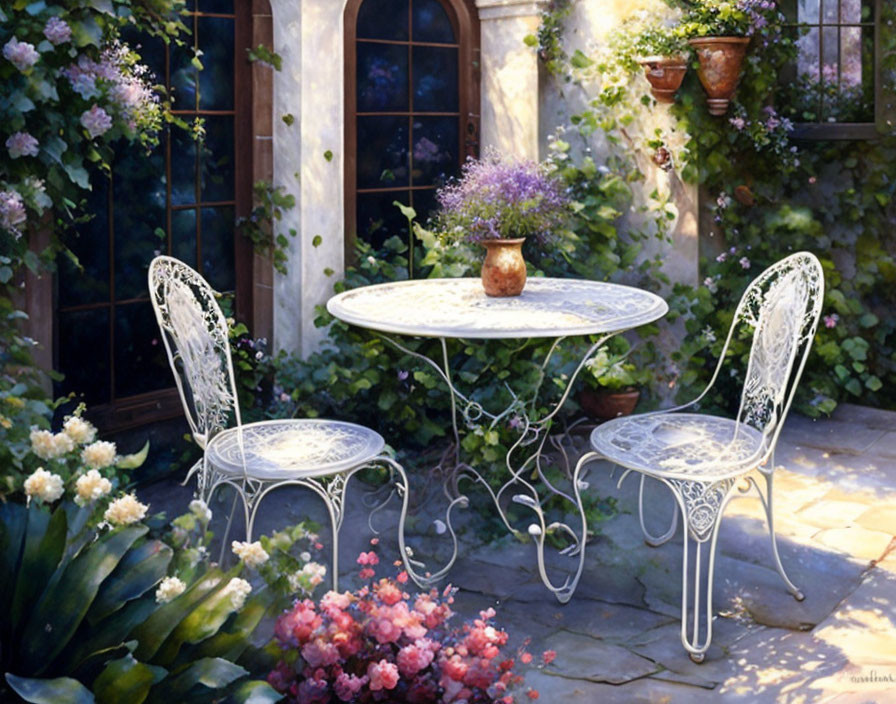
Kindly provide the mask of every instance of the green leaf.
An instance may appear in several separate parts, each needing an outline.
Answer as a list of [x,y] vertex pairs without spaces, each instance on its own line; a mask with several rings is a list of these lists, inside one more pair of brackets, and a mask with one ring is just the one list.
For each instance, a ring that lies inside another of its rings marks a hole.
[[593,61],[577,48],[574,53],[570,58],[570,62],[573,67],[580,69],[586,68],[592,65]]
[[47,511],[31,506],[28,512],[28,525],[23,555],[16,582],[16,587],[12,605],[13,623],[15,628],[26,618],[42,590],[42,586],[47,584],[60,563],[66,546],[67,523],[65,511],[60,507],[55,510],[51,516]]
[[330,150],[326,150],[323,155],[325,159],[327,162],[331,162],[333,158],[333,152]]
[[191,699],[187,695],[194,686],[199,685],[212,689],[220,689],[247,675],[248,671],[237,665],[221,658],[204,658],[193,663],[185,670],[177,676],[170,676],[154,688],[148,701],[154,704],[169,704],[173,702],[186,702]]
[[133,655],[129,654],[121,658],[109,662],[94,682],[92,688],[96,698],[97,704],[141,704],[146,698],[153,684],[160,682],[168,674],[164,668],[146,665],[137,661]]
[[78,164],[69,163],[63,165],[63,167],[70,180],[84,190],[89,190],[90,186],[88,173],[82,165]]
[[143,465],[147,456],[150,444],[148,440],[147,440],[143,447],[136,453],[123,456],[116,462],[116,466],[121,469],[136,469]]
[[322,241],[322,239],[321,235],[315,235],[312,240],[312,245],[313,247],[317,247],[321,245]]
[[523,41],[526,46],[532,47],[536,47],[538,44],[538,39],[536,35],[532,34],[529,34],[524,37]]
[[[123,556],[135,541],[147,532],[148,528],[142,524],[114,529],[88,546],[61,571],[56,572],[38,601],[25,626],[19,647],[19,660],[31,671],[38,674],[48,667],[62,650],[69,646],[69,642],[76,629],[83,619],[103,581],[115,568]],[[46,636],[52,632],[52,639]]]
[[417,214],[413,207],[407,206],[396,200],[397,201],[393,201],[393,205],[399,208],[403,215],[407,218],[409,222],[415,219]]
[[225,700],[226,704],[274,704],[282,700],[283,696],[270,685],[266,682],[258,680],[243,683]]
[[[0,581],[0,604],[7,605],[11,603],[16,583],[14,577],[18,572],[28,520],[28,510],[20,504],[8,502],[0,504],[0,573],[3,577]],[[0,624],[5,632],[11,628],[12,612],[9,607],[0,609]]]
[[294,125],[295,119],[294,115],[288,113],[281,116],[281,120],[288,126]]
[[16,693],[26,701],[32,704],[93,704],[95,700],[93,694],[82,684],[74,679],[65,677],[53,679],[35,679],[19,677],[7,672],[6,680]]
[[86,617],[88,622],[93,626],[99,621],[120,608],[127,602],[143,595],[165,577],[173,554],[172,548],[157,540],[150,540],[139,545],[128,551],[115,570],[103,584]]
[[881,389],[883,385],[882,381],[876,376],[870,376],[865,382],[866,387],[873,392],[875,392]]

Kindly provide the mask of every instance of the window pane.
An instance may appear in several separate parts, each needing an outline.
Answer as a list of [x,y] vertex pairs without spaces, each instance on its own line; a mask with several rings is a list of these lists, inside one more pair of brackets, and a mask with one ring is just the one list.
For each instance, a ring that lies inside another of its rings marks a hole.
[[199,0],[199,9],[201,12],[214,13],[224,13],[233,14],[233,0]]
[[200,96],[199,103],[200,110],[232,110],[234,105],[233,86],[234,43],[234,20],[227,18],[201,18],[197,19],[199,48],[203,51],[202,61],[204,69],[199,73]]
[[841,22],[849,23],[860,22],[862,13],[861,0],[841,0],[840,13],[840,18]]
[[165,64],[166,48],[163,41],[138,32],[132,26],[126,26],[121,33],[122,40],[135,50],[140,56],[141,62],[149,67],[153,75],[152,82],[157,83],[165,83]]
[[799,0],[798,11],[798,21],[802,23],[819,23],[819,16],[820,0]]
[[357,38],[408,40],[408,0],[365,0],[360,8],[357,21]]
[[359,194],[357,198],[357,234],[358,238],[370,243],[375,247],[380,247],[387,238],[397,235],[406,240],[408,235],[407,220],[392,202],[397,201],[406,204],[410,202],[409,194],[406,190],[393,192],[369,194]]
[[459,146],[458,119],[454,117],[419,117],[414,120],[413,133],[413,185],[417,186],[441,183],[457,172],[459,161]]
[[195,269],[197,265],[197,209],[172,210],[171,219],[172,231],[171,235],[172,243],[172,255]]
[[164,173],[164,161],[161,148],[157,148],[148,156],[140,150],[123,148],[123,155],[116,159],[113,169],[113,208],[115,291],[115,298],[119,300],[147,296],[146,277],[149,262],[157,251],[164,249],[164,235],[166,227]]
[[458,61],[456,48],[440,48],[415,46],[413,50],[414,110],[425,112],[453,112],[458,110]]
[[192,18],[188,17],[184,20],[189,32],[181,36],[184,42],[183,46],[172,43],[170,55],[170,83],[175,110],[195,110],[197,106],[197,91],[198,73],[191,63],[194,56],[193,45]]
[[229,116],[207,117],[205,121],[206,131],[205,142],[199,146],[200,156],[201,197],[204,202],[234,200],[234,131],[233,118]]
[[115,306],[115,396],[120,398],[167,388],[172,385],[172,377],[158,326],[150,302],[138,303]]
[[413,0],[413,41],[455,43],[455,37],[450,20],[444,8],[439,0]]
[[83,267],[83,272],[78,270],[65,255],[59,259],[59,287],[60,295],[59,306],[63,307],[108,301],[109,295],[109,285],[108,192],[108,178],[97,172],[91,175],[92,190],[87,195],[87,212],[94,214],[92,220],[77,226],[77,236],[69,241],[69,245]]
[[222,292],[235,290],[234,241],[234,226],[235,216],[233,207],[222,207],[220,208],[203,208],[201,227],[201,272],[215,290]]
[[409,110],[408,87],[408,55],[407,46],[364,43],[358,42],[357,47],[357,108],[358,112],[383,111],[405,111]]
[[412,191],[413,205],[416,212],[418,221],[422,223],[426,222],[430,215],[434,214],[438,208],[438,204],[436,200],[436,190],[434,189],[418,190]]
[[59,355],[59,370],[66,376],[59,386],[61,395],[71,392],[83,393],[85,402],[90,406],[108,402],[111,397],[109,370],[109,308],[101,308],[89,310],[58,313]]
[[357,182],[359,188],[366,188],[406,186],[409,182],[408,145],[408,126],[409,118],[402,116],[358,116],[357,121]]
[[838,12],[840,0],[823,0],[823,14],[822,12],[823,23],[836,23],[838,20]]
[[176,205],[192,204],[196,202],[196,158],[197,144],[190,132],[173,126],[169,131],[171,143],[171,165],[170,169],[171,177],[171,204]]

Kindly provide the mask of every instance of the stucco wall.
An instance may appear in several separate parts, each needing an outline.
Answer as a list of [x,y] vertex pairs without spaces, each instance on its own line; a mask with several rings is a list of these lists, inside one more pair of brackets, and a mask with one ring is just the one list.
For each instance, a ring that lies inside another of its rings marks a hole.
[[[638,165],[646,180],[635,190],[636,204],[626,218],[633,225],[641,224],[644,216],[636,212],[638,205],[645,202],[645,196],[655,189],[662,194],[668,194],[677,216],[671,228],[672,244],[655,242],[646,255],[661,251],[664,270],[671,280],[694,284],[698,282],[698,188],[692,184],[683,183],[674,171],[663,171],[645,154],[639,158]],[[667,7],[662,0],[577,0],[567,21],[564,36],[564,48],[570,56],[577,48],[589,56],[607,43],[608,36],[631,14],[643,10],[662,10]],[[570,115],[582,110],[590,98],[597,94],[598,85],[574,86],[543,72],[540,93],[540,150],[543,157],[547,154],[547,140],[558,125],[568,125]],[[666,106],[656,105],[628,128],[632,133],[651,134],[658,127],[671,136],[672,144],[681,143],[686,135],[673,133],[674,123]],[[609,148],[599,129],[591,138],[588,146],[598,164]],[[646,79],[639,76],[637,80],[646,91]]]

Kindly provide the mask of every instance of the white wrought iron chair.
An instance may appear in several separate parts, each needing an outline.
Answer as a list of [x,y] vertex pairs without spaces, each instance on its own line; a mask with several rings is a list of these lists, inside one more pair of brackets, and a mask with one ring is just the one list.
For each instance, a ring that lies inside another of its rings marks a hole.
[[403,500],[399,526],[399,545],[406,568],[415,581],[425,581],[416,572],[404,543],[404,528],[408,498],[408,484],[404,469],[384,452],[385,440],[375,431],[353,423],[318,419],[291,419],[242,424],[228,339],[228,326],[211,287],[198,272],[177,259],[160,255],[151,262],[148,275],[151,300],[193,438],[203,451],[203,457],[188,473],[187,480],[198,471],[197,495],[208,503],[217,488],[229,484],[237,493],[245,511],[246,539],[250,541],[261,500],[273,490],[286,486],[301,486],[312,490],[325,501],[333,532],[333,589],[337,589],[339,533],[343,518],[345,488],[350,477],[363,468],[381,464],[389,469],[389,480]]
[[[813,254],[804,251],[787,257],[763,272],[748,287],[739,304],[711,381],[695,400],[677,408],[612,420],[595,428],[590,437],[592,449],[577,462],[574,487],[587,486],[579,479],[587,462],[606,458],[624,469],[619,485],[632,470],[640,473],[639,504],[640,523],[648,546],[660,546],[675,535],[679,509],[684,517],[681,636],[683,646],[695,662],[702,662],[712,639],[712,592],[715,549],[721,518],[740,478],[747,482],[736,487],[741,495],[755,486],[766,513],[775,565],[789,592],[800,602],[805,596],[789,579],[782,566],[775,538],[772,499],[775,445],[791,404],[817,328],[823,300],[823,270]],[[684,412],[704,398],[717,380],[735,332],[752,328],[752,343],[737,419]],[[645,477],[652,477],[667,486],[676,498],[670,530],[655,538],[645,527],[643,501]],[[702,551],[709,542],[705,580],[701,579]],[[689,568],[689,543],[696,543],[692,580]],[[757,469],[765,481],[765,492],[749,473]],[[689,594],[693,590],[691,634],[689,638]],[[701,633],[701,604],[705,604],[705,627]]]

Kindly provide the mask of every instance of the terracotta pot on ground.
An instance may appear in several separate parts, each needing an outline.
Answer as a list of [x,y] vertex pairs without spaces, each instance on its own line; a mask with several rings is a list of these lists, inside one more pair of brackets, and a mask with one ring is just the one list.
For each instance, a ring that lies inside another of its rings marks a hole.
[[750,41],[750,37],[700,37],[689,40],[689,44],[695,49],[699,62],[698,76],[708,96],[709,112],[714,115],[723,115],[727,112],[731,99],[735,92],[740,76],[744,58]]
[[525,238],[495,239],[481,241],[487,250],[481,273],[482,282],[486,295],[494,297],[504,297],[517,296],[522,292],[526,282],[526,266],[521,250]]
[[631,388],[615,391],[606,390],[600,391],[589,388],[585,388],[580,391],[578,397],[579,404],[587,415],[596,420],[610,420],[617,417],[630,415],[634,411],[640,396],[640,390]]
[[639,62],[645,69],[646,78],[651,85],[651,92],[658,103],[674,103],[676,90],[680,87],[687,69],[687,60],[683,57],[665,57],[654,56],[641,59]]

